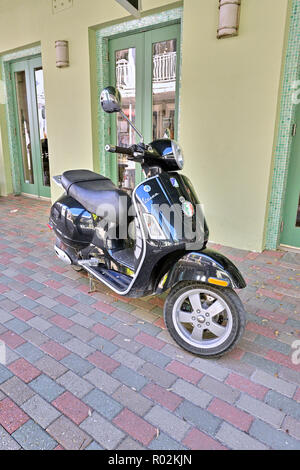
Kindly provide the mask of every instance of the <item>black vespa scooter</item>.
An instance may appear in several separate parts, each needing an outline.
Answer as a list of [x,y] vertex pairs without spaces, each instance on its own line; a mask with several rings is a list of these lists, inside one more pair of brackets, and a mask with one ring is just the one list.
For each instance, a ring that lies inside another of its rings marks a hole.
[[120,112],[141,138],[141,142],[128,148],[107,146],[105,151],[127,155],[128,159],[141,164],[146,180],[138,184],[131,195],[115,186],[110,179],[88,170],[71,170],[53,178],[66,192],[51,208],[50,224],[56,235],[55,251],[58,257],[78,270],[83,268],[94,278],[108,286],[119,295],[130,297],[140,297],[159,294],[169,291],[164,308],[164,319],[169,332],[175,341],[186,350],[202,357],[214,357],[222,355],[232,349],[242,335],[245,325],[245,312],[239,297],[233,290],[247,287],[244,279],[234,264],[221,254],[206,248],[208,237],[208,229],[198,199],[188,178],[178,173],[183,167],[183,154],[178,144],[168,139],[160,139],[145,146],[142,136],[122,111],[120,94],[114,87],[108,87],[101,93],[101,106],[106,113]]

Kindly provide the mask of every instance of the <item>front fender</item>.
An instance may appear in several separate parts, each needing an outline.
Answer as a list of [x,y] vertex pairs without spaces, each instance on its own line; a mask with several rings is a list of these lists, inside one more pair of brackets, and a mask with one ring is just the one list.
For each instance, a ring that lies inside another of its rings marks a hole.
[[227,258],[223,255],[210,249],[206,249],[202,251],[191,252],[181,257],[177,262],[161,281],[159,285],[157,293],[160,293],[174,286],[179,282],[186,281],[196,281],[209,284],[221,285],[235,289],[241,289],[246,287],[246,283],[242,275],[236,266]]

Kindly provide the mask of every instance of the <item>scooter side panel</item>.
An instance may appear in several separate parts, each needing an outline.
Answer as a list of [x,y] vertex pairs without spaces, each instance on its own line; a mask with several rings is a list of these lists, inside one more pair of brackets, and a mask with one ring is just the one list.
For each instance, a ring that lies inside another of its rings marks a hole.
[[55,202],[51,209],[50,218],[50,223],[56,235],[66,244],[79,249],[84,247],[91,243],[93,238],[95,229],[92,215],[77,201],[71,197],[65,194]]
[[182,281],[195,281],[210,284],[209,279],[213,279],[227,282],[229,287],[236,289],[241,289],[246,287],[246,283],[242,275],[236,266],[225,256],[219,253],[209,249],[202,250],[204,251],[191,252],[184,255],[173,267],[170,271],[164,284],[157,292],[158,293],[162,292]]

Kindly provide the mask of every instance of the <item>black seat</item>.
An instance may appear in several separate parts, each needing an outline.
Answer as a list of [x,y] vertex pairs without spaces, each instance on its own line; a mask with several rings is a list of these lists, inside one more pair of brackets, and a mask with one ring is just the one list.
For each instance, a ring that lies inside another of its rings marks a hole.
[[71,170],[63,173],[61,182],[68,195],[72,197],[82,204],[88,211],[101,217],[107,217],[109,221],[118,225],[128,215],[128,210],[131,204],[131,199],[127,193],[117,188],[111,180],[101,175],[88,170]]

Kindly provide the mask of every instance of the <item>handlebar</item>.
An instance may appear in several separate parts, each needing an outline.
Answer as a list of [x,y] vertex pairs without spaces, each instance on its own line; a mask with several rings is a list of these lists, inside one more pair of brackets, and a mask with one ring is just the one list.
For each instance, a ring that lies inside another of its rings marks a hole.
[[131,148],[126,147],[122,147],[116,146],[106,145],[105,148],[106,151],[112,153],[116,153],[123,154],[131,156],[133,156],[133,152]]

